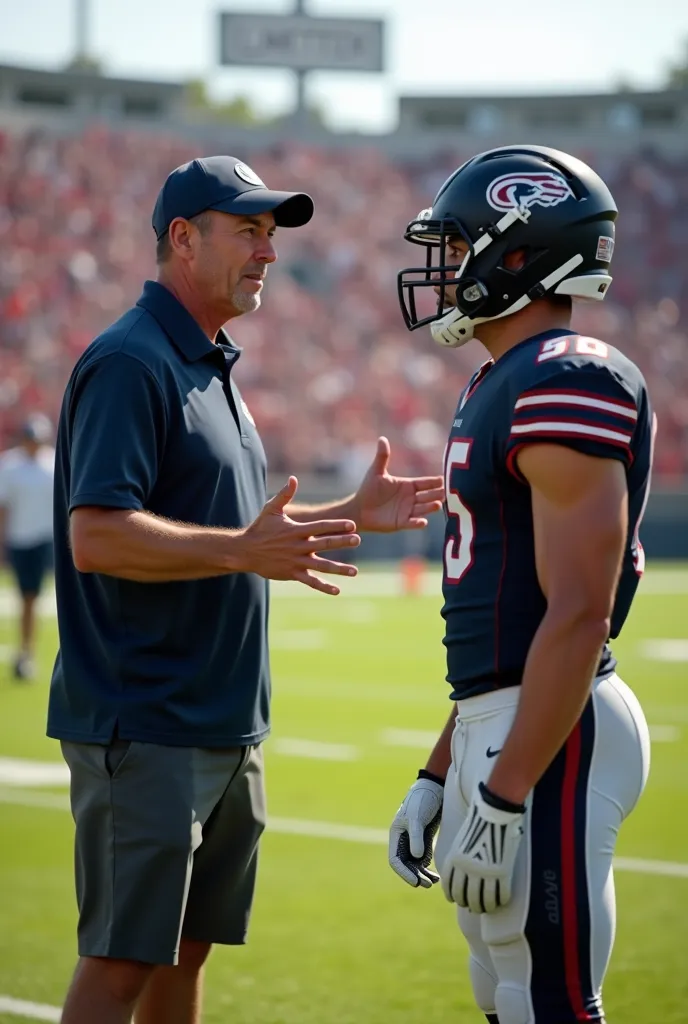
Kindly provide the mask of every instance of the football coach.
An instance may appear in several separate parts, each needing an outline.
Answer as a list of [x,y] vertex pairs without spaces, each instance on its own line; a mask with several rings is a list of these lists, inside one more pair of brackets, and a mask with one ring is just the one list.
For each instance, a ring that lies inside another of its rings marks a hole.
[[171,173],[160,191],[152,217],[157,243],[158,280],[146,282],[137,304],[93,341],[76,363],[65,392],[57,436],[54,499],[56,584],[60,646],[51,683],[47,734],[59,740],[71,773],[71,806],[76,828],[75,851],[79,961],[63,1011],[63,1024],[140,1024],[192,1024],[201,1020],[203,966],[213,943],[244,943],[255,885],[258,844],[265,820],[261,743],[269,733],[268,579],[292,580],[334,596],[339,588],[317,575],[355,575],[356,568],[327,558],[329,552],[359,545],[359,531],[421,528],[442,502],[441,478],[401,479],[388,475],[389,444],[384,437],[357,493],[335,505],[313,509],[293,504],[298,482],[293,476],[276,496],[266,501],[266,460],[259,436],[234,379],[240,352],[222,328],[227,321],[258,308],[267,268],[276,259],[274,231],[306,225],[314,211],[309,195],[269,190],[249,166],[227,155],[192,160]]

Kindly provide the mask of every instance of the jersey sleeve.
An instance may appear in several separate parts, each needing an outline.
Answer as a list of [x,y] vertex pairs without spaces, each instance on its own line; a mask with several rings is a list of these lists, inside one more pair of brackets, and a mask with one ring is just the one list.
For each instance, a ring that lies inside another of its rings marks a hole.
[[149,370],[139,360],[122,353],[114,353],[101,359],[85,371],[82,379],[77,381],[71,402],[71,465],[70,512],[76,507],[88,505],[118,509],[142,510],[156,482],[166,431],[166,409],[161,389]]
[[631,389],[625,387],[611,372],[583,370],[559,372],[538,380],[520,392],[514,404],[507,446],[507,467],[512,474],[522,481],[516,462],[517,454],[525,445],[537,443],[559,444],[593,456],[616,459],[628,466],[633,462],[632,441],[638,418],[638,409]]

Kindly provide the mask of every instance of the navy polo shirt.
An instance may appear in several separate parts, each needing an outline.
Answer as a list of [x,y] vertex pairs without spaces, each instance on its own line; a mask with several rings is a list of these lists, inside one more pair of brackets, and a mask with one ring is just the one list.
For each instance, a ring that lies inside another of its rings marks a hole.
[[81,574],[74,566],[69,545],[69,514],[79,506],[142,510],[182,523],[231,528],[246,527],[260,512],[266,500],[266,459],[259,436],[230,373],[240,351],[221,333],[214,345],[178,300],[163,285],[149,280],[137,305],[91,343],[75,366],[65,392],[57,436],[54,493],[56,589],[60,643],[51,683],[47,735],[71,741],[107,743],[116,731],[123,739],[216,748],[257,743],[269,732],[269,670],[267,648],[268,581],[254,574],[233,574],[190,581],[141,583],[101,574]]

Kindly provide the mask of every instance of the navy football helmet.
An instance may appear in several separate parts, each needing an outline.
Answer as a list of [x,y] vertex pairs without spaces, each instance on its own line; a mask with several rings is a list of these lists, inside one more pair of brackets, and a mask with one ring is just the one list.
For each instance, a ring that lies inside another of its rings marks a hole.
[[[611,283],[610,268],[614,245],[617,206],[607,186],[591,168],[576,158],[550,148],[526,145],[504,147],[481,153],[458,168],[443,184],[429,209],[422,211],[407,227],[404,238],[426,248],[426,265],[402,269],[398,275],[399,302],[409,331],[428,324],[436,341],[455,348],[469,340],[478,324],[510,315],[537,299],[552,294],[603,300]],[[417,312],[417,289],[434,289],[439,292],[434,312],[423,317]],[[446,264],[447,242],[461,238],[470,249],[460,266]],[[520,270],[505,268],[504,255],[522,249],[526,258]],[[446,294],[450,287],[456,296]]]

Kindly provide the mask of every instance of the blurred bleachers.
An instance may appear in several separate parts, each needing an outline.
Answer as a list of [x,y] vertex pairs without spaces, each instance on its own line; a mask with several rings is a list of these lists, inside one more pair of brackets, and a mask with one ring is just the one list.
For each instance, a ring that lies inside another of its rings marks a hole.
[[[334,149],[282,142],[269,150],[237,152],[273,187],[308,190],[316,200],[316,217],[304,230],[278,232],[279,261],[270,271],[261,312],[233,322],[231,332],[244,351],[238,370],[240,385],[264,438],[273,471],[326,474],[348,484],[357,480],[379,432],[391,438],[397,471],[436,471],[460,388],[484,354],[477,344],[449,354],[434,346],[427,331],[406,332],[395,295],[397,269],[416,262],[420,251],[402,240],[406,222],[428,203],[447,174],[471,153],[449,152],[433,160],[393,161],[380,147]],[[144,278],[155,276],[154,238],[149,219],[158,190],[169,170],[200,152],[185,138],[92,126],[75,134],[0,129],[0,448],[5,446],[28,409],[41,410],[56,418],[70,368],[92,337],[137,299]],[[655,476],[670,485],[688,477],[688,176],[685,165],[646,151],[618,157],[581,151],[609,183],[621,210],[610,297],[604,304],[577,306],[575,327],[623,348],[645,372],[659,418]],[[222,152],[220,142],[204,152]]]

